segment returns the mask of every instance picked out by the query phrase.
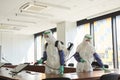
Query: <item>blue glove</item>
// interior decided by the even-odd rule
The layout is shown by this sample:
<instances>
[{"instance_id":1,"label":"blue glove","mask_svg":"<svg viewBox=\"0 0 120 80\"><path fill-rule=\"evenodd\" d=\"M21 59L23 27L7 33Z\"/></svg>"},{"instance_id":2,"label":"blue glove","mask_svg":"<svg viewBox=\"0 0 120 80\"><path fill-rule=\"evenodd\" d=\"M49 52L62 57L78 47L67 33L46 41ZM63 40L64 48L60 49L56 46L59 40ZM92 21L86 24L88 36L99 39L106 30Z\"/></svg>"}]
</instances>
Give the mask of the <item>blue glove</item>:
<instances>
[{"instance_id":1,"label":"blue glove","mask_svg":"<svg viewBox=\"0 0 120 80\"><path fill-rule=\"evenodd\" d=\"M86 62L85 60L81 58L80 61L81 62L83 63Z\"/></svg>"},{"instance_id":2,"label":"blue glove","mask_svg":"<svg viewBox=\"0 0 120 80\"><path fill-rule=\"evenodd\" d=\"M59 70L60 74L63 74L64 72L64 66L60 66Z\"/></svg>"}]
</instances>

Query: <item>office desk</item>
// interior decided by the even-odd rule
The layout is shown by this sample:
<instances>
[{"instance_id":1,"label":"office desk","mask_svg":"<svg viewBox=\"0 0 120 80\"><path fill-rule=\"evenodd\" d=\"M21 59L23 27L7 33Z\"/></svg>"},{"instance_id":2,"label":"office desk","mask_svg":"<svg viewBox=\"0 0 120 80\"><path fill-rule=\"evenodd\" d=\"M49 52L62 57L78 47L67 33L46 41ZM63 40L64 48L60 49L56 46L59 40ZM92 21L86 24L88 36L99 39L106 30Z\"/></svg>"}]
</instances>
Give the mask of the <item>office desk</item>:
<instances>
[{"instance_id":1,"label":"office desk","mask_svg":"<svg viewBox=\"0 0 120 80\"><path fill-rule=\"evenodd\" d=\"M30 72L25 71L25 70L19 73L15 76L13 77L9 74L11 69L13 68L6 68L8 69L4 68L1 68L0 71L0 78L8 80L41 80L47 78L63 77L67 77L73 80L99 80L100 77L105 74L109 74L108 73L104 73L104 71L95 71L91 72L77 73L66 73L61 76L61 75L48 74L36 72L28 71ZM120 71L118 70L114 70L110 73L119 73L120 75Z\"/></svg>"},{"instance_id":2,"label":"office desk","mask_svg":"<svg viewBox=\"0 0 120 80\"><path fill-rule=\"evenodd\" d=\"M44 65L35 65L37 66L33 65L31 65L27 66L24 70L27 70L37 72L45 73L45 69ZM64 67L65 69L64 68L64 73L69 73L76 72L76 68L70 67ZM16 67L16 65L5 65L4 67L12 68Z\"/></svg>"},{"instance_id":3,"label":"office desk","mask_svg":"<svg viewBox=\"0 0 120 80\"><path fill-rule=\"evenodd\" d=\"M45 73L45 66L43 65L35 65L37 66L33 65L28 65L30 66L27 66L24 70L34 71L35 72ZM76 72L76 68L67 66L65 66L64 69L64 73L71 73ZM13 68L17 66L18 65L6 65L3 67ZM94 71L98 70L102 70L100 69L94 69Z\"/></svg>"},{"instance_id":4,"label":"office desk","mask_svg":"<svg viewBox=\"0 0 120 80\"><path fill-rule=\"evenodd\" d=\"M11 75L10 75L8 70L5 68L0 68L0 80L18 80L16 79L11 77Z\"/></svg>"}]
</instances>

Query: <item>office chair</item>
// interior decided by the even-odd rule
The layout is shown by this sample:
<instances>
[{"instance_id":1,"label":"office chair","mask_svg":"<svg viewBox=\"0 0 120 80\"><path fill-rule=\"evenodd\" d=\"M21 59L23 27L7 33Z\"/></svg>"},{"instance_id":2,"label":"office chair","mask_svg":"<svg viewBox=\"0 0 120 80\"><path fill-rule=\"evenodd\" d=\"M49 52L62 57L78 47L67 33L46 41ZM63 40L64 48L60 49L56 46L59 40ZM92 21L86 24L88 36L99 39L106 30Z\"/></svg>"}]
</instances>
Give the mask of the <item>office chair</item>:
<instances>
[{"instance_id":1,"label":"office chair","mask_svg":"<svg viewBox=\"0 0 120 80\"><path fill-rule=\"evenodd\" d=\"M120 74L114 73L109 73L111 74L106 74L101 76L100 79L101 80L120 80Z\"/></svg>"},{"instance_id":2,"label":"office chair","mask_svg":"<svg viewBox=\"0 0 120 80\"><path fill-rule=\"evenodd\" d=\"M91 66L97 68L101 68L101 67L98 63L94 61L94 63L93 61L91 65L93 65ZM107 64L104 64L105 69L106 68L110 68L109 67Z\"/></svg>"},{"instance_id":3,"label":"office chair","mask_svg":"<svg viewBox=\"0 0 120 80\"><path fill-rule=\"evenodd\" d=\"M5 65L12 65L12 63L5 63Z\"/></svg>"},{"instance_id":4,"label":"office chair","mask_svg":"<svg viewBox=\"0 0 120 80\"><path fill-rule=\"evenodd\" d=\"M28 62L24 62L26 63L22 63L25 64L31 64Z\"/></svg>"},{"instance_id":5,"label":"office chair","mask_svg":"<svg viewBox=\"0 0 120 80\"><path fill-rule=\"evenodd\" d=\"M7 79L6 79L0 78L0 80L9 80Z\"/></svg>"},{"instance_id":6,"label":"office chair","mask_svg":"<svg viewBox=\"0 0 120 80\"><path fill-rule=\"evenodd\" d=\"M68 66L73 67L74 67L74 63L69 63Z\"/></svg>"},{"instance_id":7,"label":"office chair","mask_svg":"<svg viewBox=\"0 0 120 80\"><path fill-rule=\"evenodd\" d=\"M58 78L51 78L41 79L44 80L72 80L69 78L64 77L60 77Z\"/></svg>"}]
</instances>

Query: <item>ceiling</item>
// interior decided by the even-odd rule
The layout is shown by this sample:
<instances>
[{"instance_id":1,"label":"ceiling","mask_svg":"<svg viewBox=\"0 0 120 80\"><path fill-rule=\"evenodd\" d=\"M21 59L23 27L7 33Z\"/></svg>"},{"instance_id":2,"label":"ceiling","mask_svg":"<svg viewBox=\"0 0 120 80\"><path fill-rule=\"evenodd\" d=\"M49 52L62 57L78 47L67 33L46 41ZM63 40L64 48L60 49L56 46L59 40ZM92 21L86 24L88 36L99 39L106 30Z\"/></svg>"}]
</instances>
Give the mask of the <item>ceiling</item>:
<instances>
[{"instance_id":1,"label":"ceiling","mask_svg":"<svg viewBox=\"0 0 120 80\"><path fill-rule=\"evenodd\" d=\"M55 28L57 23L64 21L73 22L87 18L88 19L98 16L113 12L120 10L120 0L0 0L0 32L2 31L19 33L22 34L33 34L46 30L46 29Z\"/></svg>"}]
</instances>

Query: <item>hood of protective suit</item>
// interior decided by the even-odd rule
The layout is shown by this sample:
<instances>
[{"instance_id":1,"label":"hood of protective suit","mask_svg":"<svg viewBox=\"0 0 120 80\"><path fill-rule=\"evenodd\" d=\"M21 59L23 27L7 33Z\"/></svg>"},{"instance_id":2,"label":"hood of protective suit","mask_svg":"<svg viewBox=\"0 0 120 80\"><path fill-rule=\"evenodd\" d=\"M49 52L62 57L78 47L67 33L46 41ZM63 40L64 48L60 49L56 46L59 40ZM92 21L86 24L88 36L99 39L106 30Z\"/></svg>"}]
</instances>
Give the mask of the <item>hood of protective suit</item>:
<instances>
[{"instance_id":1,"label":"hood of protective suit","mask_svg":"<svg viewBox=\"0 0 120 80\"><path fill-rule=\"evenodd\" d=\"M50 44L51 42L51 44L55 44L56 39L54 37L51 30L46 30L43 35L46 41Z\"/></svg>"},{"instance_id":2,"label":"hood of protective suit","mask_svg":"<svg viewBox=\"0 0 120 80\"><path fill-rule=\"evenodd\" d=\"M85 45L89 45L93 42L91 42L92 38L92 36L88 34L86 34L83 39L83 44Z\"/></svg>"},{"instance_id":3,"label":"hood of protective suit","mask_svg":"<svg viewBox=\"0 0 120 80\"><path fill-rule=\"evenodd\" d=\"M80 53L81 56L85 54L90 54L90 55L94 53L95 51L94 46L93 46L91 41L92 37L88 34L86 34L83 39L83 40L78 46L76 51Z\"/></svg>"}]
</instances>

